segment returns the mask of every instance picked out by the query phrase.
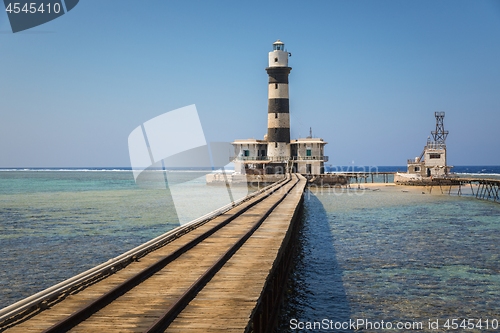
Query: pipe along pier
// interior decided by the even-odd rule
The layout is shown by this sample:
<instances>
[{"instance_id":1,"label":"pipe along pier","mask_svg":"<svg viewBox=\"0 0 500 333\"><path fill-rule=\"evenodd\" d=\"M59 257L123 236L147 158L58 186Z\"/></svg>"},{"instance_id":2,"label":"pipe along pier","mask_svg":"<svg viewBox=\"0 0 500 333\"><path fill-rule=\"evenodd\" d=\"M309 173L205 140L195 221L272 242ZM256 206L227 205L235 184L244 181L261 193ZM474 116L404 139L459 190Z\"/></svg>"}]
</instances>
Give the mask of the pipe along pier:
<instances>
[{"instance_id":1,"label":"pipe along pier","mask_svg":"<svg viewBox=\"0 0 500 333\"><path fill-rule=\"evenodd\" d=\"M282 301L283 290L291 263L295 237L297 233L306 179L298 174L290 174L285 178L217 214L177 228L121 256L26 299L0 310L0 332L171 332L271 332L276 323L277 312Z\"/></svg>"}]
</instances>

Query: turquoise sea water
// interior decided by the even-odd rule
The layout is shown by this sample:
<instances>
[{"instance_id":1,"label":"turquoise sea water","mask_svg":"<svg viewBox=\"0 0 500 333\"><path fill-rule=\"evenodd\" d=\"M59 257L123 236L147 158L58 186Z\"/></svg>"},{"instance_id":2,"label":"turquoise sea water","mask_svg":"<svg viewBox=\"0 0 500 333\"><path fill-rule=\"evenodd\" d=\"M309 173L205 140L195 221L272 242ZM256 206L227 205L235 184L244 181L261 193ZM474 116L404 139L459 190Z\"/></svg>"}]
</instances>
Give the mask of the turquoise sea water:
<instances>
[{"instance_id":1,"label":"turquoise sea water","mask_svg":"<svg viewBox=\"0 0 500 333\"><path fill-rule=\"evenodd\" d=\"M376 189L310 193L306 195L299 251L288 297L281 319L280 332L315 331L290 329L290 320L310 322L326 319L340 322L360 318L372 320L424 322L423 331L441 332L446 330L425 330L429 319L440 320L441 329L446 319L500 319L500 263L499 258L500 204L464 197L441 195L439 191L423 194L421 188L381 187ZM100 171L9 170L0 172L0 307L6 306L118 255L179 225L171 195L166 189L137 187L130 170ZM176 192L178 197L192 199L193 209L207 204L210 192L204 182L195 179L195 185L184 192ZM481 168L486 173L496 173L494 169ZM221 206L224 202L210 202L212 206ZM370 333L386 330L359 330ZM331 332L351 330L319 330ZM462 330L466 332L478 332L482 330ZM410 332L414 330L391 330Z\"/></svg>"},{"instance_id":2,"label":"turquoise sea water","mask_svg":"<svg viewBox=\"0 0 500 333\"><path fill-rule=\"evenodd\" d=\"M165 185L164 173L153 172L136 184L131 170L95 170L89 169L69 170L0 170L0 309L117 256L178 226L183 222L190 221L229 203L229 196L226 187L206 186L205 171L169 172L167 176L169 187ZM234 200L247 195L249 189L237 188L232 191Z\"/></svg>"},{"instance_id":3,"label":"turquoise sea water","mask_svg":"<svg viewBox=\"0 0 500 333\"><path fill-rule=\"evenodd\" d=\"M0 171L0 307L4 307L118 255L178 225L172 202L165 190L146 189L136 186L130 171L119 172L75 171Z\"/></svg>"},{"instance_id":4,"label":"turquoise sea water","mask_svg":"<svg viewBox=\"0 0 500 333\"><path fill-rule=\"evenodd\" d=\"M423 192L421 188L406 188L393 186L359 191L355 190L332 193L326 192L306 195L299 253L280 327L281 332L355 332L411 332L415 331L444 332L447 320L457 319L460 325L464 319L484 320L500 320L500 204L478 200L471 197L460 197ZM414 326L410 329L385 328L374 326L367 329L363 320L373 323L422 323L422 327ZM500 327L465 329L459 326L454 332L499 332ZM344 323L350 320L361 320L359 327L346 326L337 330L331 323ZM439 329L429 328L429 320L438 321ZM320 322L315 329L307 329L308 321L310 326Z\"/></svg>"}]
</instances>

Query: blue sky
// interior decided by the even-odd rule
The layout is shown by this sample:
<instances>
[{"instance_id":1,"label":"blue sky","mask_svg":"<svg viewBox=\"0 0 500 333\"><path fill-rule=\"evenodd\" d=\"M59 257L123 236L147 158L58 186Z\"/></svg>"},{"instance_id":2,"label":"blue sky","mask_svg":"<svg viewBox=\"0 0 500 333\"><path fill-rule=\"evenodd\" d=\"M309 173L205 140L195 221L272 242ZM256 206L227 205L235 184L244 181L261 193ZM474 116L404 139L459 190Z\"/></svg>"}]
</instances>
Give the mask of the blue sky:
<instances>
[{"instance_id":1,"label":"blue sky","mask_svg":"<svg viewBox=\"0 0 500 333\"><path fill-rule=\"evenodd\" d=\"M25 167L130 166L127 143L129 133L145 121L171 110L196 103L207 141L231 141L237 138L262 138L267 128L267 55L276 39L281 39L292 54L289 63L293 69L290 75L291 138L306 137L311 126L315 135L327 140L326 152L332 165L405 165L406 159L418 156L435 125L434 111L446 111L445 126L450 132L447 142L449 163L453 165L500 165L499 125L500 121L500 1L232 1L109 1L83 0L70 12L55 20L24 32L12 34L5 11L0 13L0 167Z\"/></svg>"}]
</instances>

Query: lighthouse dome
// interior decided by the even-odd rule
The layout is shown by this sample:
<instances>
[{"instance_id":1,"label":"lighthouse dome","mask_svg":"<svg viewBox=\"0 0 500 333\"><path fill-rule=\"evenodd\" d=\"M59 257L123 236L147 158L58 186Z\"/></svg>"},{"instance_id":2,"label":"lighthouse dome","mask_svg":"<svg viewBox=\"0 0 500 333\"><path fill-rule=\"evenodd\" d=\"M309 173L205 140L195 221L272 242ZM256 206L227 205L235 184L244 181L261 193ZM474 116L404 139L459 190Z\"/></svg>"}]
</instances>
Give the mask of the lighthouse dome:
<instances>
[{"instance_id":1,"label":"lighthouse dome","mask_svg":"<svg viewBox=\"0 0 500 333\"><path fill-rule=\"evenodd\" d=\"M283 42L278 39L277 41L273 43L273 51L269 52L269 67L288 67L288 58L289 54L285 49L285 45Z\"/></svg>"},{"instance_id":2,"label":"lighthouse dome","mask_svg":"<svg viewBox=\"0 0 500 333\"><path fill-rule=\"evenodd\" d=\"M278 39L277 41L273 43L273 50L276 51L284 51L284 43L282 42Z\"/></svg>"}]
</instances>

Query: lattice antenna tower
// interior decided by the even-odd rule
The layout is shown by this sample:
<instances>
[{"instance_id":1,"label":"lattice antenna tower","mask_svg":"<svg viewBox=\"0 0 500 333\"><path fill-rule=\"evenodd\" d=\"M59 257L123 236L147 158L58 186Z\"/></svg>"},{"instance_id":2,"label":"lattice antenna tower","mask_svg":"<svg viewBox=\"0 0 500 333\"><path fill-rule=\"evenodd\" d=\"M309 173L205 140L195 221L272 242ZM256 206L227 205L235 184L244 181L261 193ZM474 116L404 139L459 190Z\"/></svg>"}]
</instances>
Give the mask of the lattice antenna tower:
<instances>
[{"instance_id":1,"label":"lattice antenna tower","mask_svg":"<svg viewBox=\"0 0 500 333\"><path fill-rule=\"evenodd\" d=\"M435 112L436 122L436 130L431 132L432 135L434 139L434 142L440 144L445 144L445 141L449 132L444 130L444 122L445 112Z\"/></svg>"}]
</instances>

